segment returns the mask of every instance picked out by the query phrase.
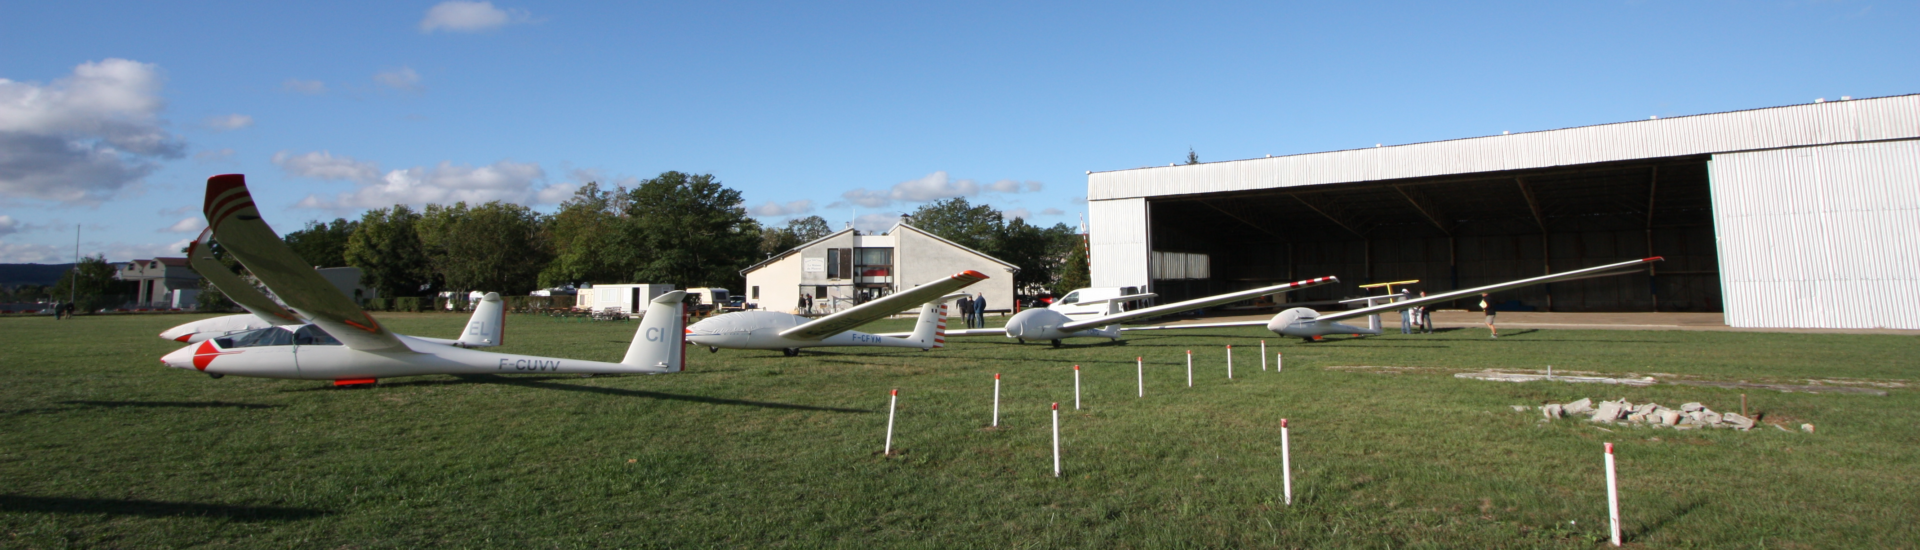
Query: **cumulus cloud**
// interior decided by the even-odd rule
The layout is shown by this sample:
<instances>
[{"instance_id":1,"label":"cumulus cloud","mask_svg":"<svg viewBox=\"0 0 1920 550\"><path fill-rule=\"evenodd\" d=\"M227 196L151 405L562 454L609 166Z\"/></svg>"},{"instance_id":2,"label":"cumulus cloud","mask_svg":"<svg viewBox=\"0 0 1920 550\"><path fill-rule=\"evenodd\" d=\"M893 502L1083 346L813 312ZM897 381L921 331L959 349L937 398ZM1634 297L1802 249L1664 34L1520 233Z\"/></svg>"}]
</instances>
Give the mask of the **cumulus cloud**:
<instances>
[{"instance_id":1,"label":"cumulus cloud","mask_svg":"<svg viewBox=\"0 0 1920 550\"><path fill-rule=\"evenodd\" d=\"M211 162L223 160L230 158L236 154L235 150L231 148L225 148L217 150L205 150L198 152L193 155L194 160L201 162Z\"/></svg>"},{"instance_id":2,"label":"cumulus cloud","mask_svg":"<svg viewBox=\"0 0 1920 550\"><path fill-rule=\"evenodd\" d=\"M22 230L22 225L12 217L5 215L0 215L0 237L19 232Z\"/></svg>"},{"instance_id":3,"label":"cumulus cloud","mask_svg":"<svg viewBox=\"0 0 1920 550\"><path fill-rule=\"evenodd\" d=\"M403 66L399 68L380 72L374 76L374 80L381 85L403 91L418 91L422 89L421 78L412 68Z\"/></svg>"},{"instance_id":4,"label":"cumulus cloud","mask_svg":"<svg viewBox=\"0 0 1920 550\"><path fill-rule=\"evenodd\" d=\"M1043 186L1040 182L1028 181L1001 180L985 186L973 180L951 178L946 171L937 171L923 177L898 183L886 190L871 190L859 188L843 193L842 199L827 206L833 208L854 205L869 208L880 208L899 202L926 202L948 198L977 196L983 192L1005 194L1039 191Z\"/></svg>"},{"instance_id":5,"label":"cumulus cloud","mask_svg":"<svg viewBox=\"0 0 1920 550\"><path fill-rule=\"evenodd\" d=\"M289 92L313 95L323 94L327 92L327 87L322 81L316 80L310 80L288 79L282 83L282 89Z\"/></svg>"},{"instance_id":6,"label":"cumulus cloud","mask_svg":"<svg viewBox=\"0 0 1920 550\"><path fill-rule=\"evenodd\" d=\"M290 175L323 180L343 180L364 183L376 182L380 177L380 168L376 163L358 161L346 156L334 156L328 151L311 152L299 155L284 150L274 154L271 161Z\"/></svg>"},{"instance_id":7,"label":"cumulus cloud","mask_svg":"<svg viewBox=\"0 0 1920 550\"><path fill-rule=\"evenodd\" d=\"M1032 212L1026 208L1014 208L1001 211L1003 218L1012 219L1030 219L1032 216Z\"/></svg>"},{"instance_id":8,"label":"cumulus cloud","mask_svg":"<svg viewBox=\"0 0 1920 550\"><path fill-rule=\"evenodd\" d=\"M168 227L160 229L156 232L169 233L197 233L206 226L202 216L192 216L180 220Z\"/></svg>"},{"instance_id":9,"label":"cumulus cloud","mask_svg":"<svg viewBox=\"0 0 1920 550\"><path fill-rule=\"evenodd\" d=\"M814 210L813 201L803 199L782 204L769 201L759 206L748 208L751 214L757 216L768 217L791 216L809 213Z\"/></svg>"},{"instance_id":10,"label":"cumulus cloud","mask_svg":"<svg viewBox=\"0 0 1920 550\"><path fill-rule=\"evenodd\" d=\"M311 194L299 201L297 207L331 210L348 210L389 207L397 204L420 205L432 203L449 204L456 202L482 203L496 200L521 204L556 204L569 198L579 186L572 183L539 185L547 176L539 164L504 161L477 167L444 161L433 167L417 167L389 171L382 175L377 164L334 155L324 151L297 155L284 151L274 156L274 162L291 175L316 179L349 181L358 185L355 190L330 197Z\"/></svg>"},{"instance_id":11,"label":"cumulus cloud","mask_svg":"<svg viewBox=\"0 0 1920 550\"><path fill-rule=\"evenodd\" d=\"M249 127L254 124L254 120L251 116L239 114L231 114L227 115L215 116L203 119L202 124L208 128L217 131L230 131Z\"/></svg>"},{"instance_id":12,"label":"cumulus cloud","mask_svg":"<svg viewBox=\"0 0 1920 550\"><path fill-rule=\"evenodd\" d=\"M155 65L120 59L109 59L77 65L71 75L43 84L0 79L0 197L36 199L74 205L95 205L134 186L157 167L156 160L184 157L185 142L165 129L158 115L166 107L159 94L165 80Z\"/></svg>"},{"instance_id":13,"label":"cumulus cloud","mask_svg":"<svg viewBox=\"0 0 1920 550\"><path fill-rule=\"evenodd\" d=\"M457 0L450 0L438 4L429 9L418 25L421 33L425 34L440 30L451 32L476 32L494 29L513 23L528 22L531 18L527 11L516 9L504 10L493 6L489 1L476 2Z\"/></svg>"},{"instance_id":14,"label":"cumulus cloud","mask_svg":"<svg viewBox=\"0 0 1920 550\"><path fill-rule=\"evenodd\" d=\"M854 224L856 228L863 232L877 233L890 229L899 221L900 213L894 212L892 213L880 213L862 214L856 219Z\"/></svg>"},{"instance_id":15,"label":"cumulus cloud","mask_svg":"<svg viewBox=\"0 0 1920 550\"><path fill-rule=\"evenodd\" d=\"M1063 210L1056 208L1046 208L1041 211L1040 215L1051 216L1056 216L1066 214Z\"/></svg>"}]
</instances>

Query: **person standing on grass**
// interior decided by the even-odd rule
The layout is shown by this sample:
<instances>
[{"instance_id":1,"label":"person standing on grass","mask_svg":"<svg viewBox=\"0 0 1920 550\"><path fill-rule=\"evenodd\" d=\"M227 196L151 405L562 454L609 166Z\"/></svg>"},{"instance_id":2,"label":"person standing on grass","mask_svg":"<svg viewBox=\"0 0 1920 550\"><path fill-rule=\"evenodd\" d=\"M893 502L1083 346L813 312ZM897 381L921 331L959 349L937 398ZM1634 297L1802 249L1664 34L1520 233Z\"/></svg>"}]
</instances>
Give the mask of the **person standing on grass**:
<instances>
[{"instance_id":1,"label":"person standing on grass","mask_svg":"<svg viewBox=\"0 0 1920 550\"><path fill-rule=\"evenodd\" d=\"M1485 314L1485 323L1490 332L1490 338L1497 338L1497 329L1495 325L1495 318L1496 312L1491 306L1488 301L1489 297L1489 293L1483 293L1481 301L1479 303Z\"/></svg>"},{"instance_id":2,"label":"person standing on grass","mask_svg":"<svg viewBox=\"0 0 1920 550\"><path fill-rule=\"evenodd\" d=\"M1417 322L1424 334L1432 334L1431 310L1426 306L1420 306L1414 309ZM1420 293L1421 298L1426 298L1426 291Z\"/></svg>"},{"instance_id":3,"label":"person standing on grass","mask_svg":"<svg viewBox=\"0 0 1920 550\"><path fill-rule=\"evenodd\" d=\"M973 319L972 300L970 296L963 293L957 301L957 308L963 317L964 322L969 329L974 327Z\"/></svg>"},{"instance_id":4,"label":"person standing on grass","mask_svg":"<svg viewBox=\"0 0 1920 550\"><path fill-rule=\"evenodd\" d=\"M977 324L972 328L986 328L984 317L986 309L986 300L983 291L976 294L973 304L974 312L974 322Z\"/></svg>"}]
</instances>

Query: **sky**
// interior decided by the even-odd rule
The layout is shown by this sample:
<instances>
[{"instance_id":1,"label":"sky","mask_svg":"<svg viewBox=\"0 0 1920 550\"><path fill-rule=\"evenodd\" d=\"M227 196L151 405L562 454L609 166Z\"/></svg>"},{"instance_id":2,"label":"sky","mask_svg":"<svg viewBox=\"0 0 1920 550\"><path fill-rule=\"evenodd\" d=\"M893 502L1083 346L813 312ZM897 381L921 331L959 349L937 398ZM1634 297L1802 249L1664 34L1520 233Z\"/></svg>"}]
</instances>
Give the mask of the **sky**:
<instances>
[{"instance_id":1,"label":"sky","mask_svg":"<svg viewBox=\"0 0 1920 550\"><path fill-rule=\"evenodd\" d=\"M429 2L12 2L0 28L0 263L66 263L78 252L117 261L173 255L205 225L199 209L208 175L243 173L266 219L280 232L396 204L510 201L550 213L583 182L629 186L667 171L709 174L742 193L748 213L770 225L808 214L874 231L928 201L960 196L1038 225L1077 224L1085 209L1087 173L1184 162L1189 149L1208 162L1410 143L1854 98L1920 93L1920 5L1914 2L1796 1L1421 3L1016 3Z\"/></svg>"}]
</instances>

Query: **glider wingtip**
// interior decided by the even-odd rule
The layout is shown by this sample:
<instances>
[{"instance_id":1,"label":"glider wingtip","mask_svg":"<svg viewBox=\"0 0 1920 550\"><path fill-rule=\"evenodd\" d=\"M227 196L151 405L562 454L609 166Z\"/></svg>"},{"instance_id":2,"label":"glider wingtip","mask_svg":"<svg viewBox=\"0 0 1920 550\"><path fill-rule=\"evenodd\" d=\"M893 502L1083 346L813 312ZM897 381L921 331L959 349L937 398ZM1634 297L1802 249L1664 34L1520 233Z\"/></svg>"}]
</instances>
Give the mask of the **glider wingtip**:
<instances>
[{"instance_id":1,"label":"glider wingtip","mask_svg":"<svg viewBox=\"0 0 1920 550\"><path fill-rule=\"evenodd\" d=\"M956 278L965 278L975 280L982 280L990 278L986 275L976 270L967 270L953 276Z\"/></svg>"},{"instance_id":2,"label":"glider wingtip","mask_svg":"<svg viewBox=\"0 0 1920 550\"><path fill-rule=\"evenodd\" d=\"M1664 257L1660 256L1653 256L1655 257L1650 257L1642 259L1643 262L1664 261Z\"/></svg>"}]
</instances>

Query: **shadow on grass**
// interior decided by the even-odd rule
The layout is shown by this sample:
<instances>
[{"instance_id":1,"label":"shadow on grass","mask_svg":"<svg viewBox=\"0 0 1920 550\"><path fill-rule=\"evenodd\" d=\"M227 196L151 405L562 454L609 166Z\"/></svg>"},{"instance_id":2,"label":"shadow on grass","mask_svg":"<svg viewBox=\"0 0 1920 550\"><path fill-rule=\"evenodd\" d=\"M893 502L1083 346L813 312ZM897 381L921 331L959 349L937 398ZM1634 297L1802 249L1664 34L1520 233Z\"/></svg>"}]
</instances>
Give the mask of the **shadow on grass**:
<instances>
[{"instance_id":1,"label":"shadow on grass","mask_svg":"<svg viewBox=\"0 0 1920 550\"><path fill-rule=\"evenodd\" d=\"M69 400L58 402L62 404L81 405L104 408L124 408L128 407L149 408L217 408L266 409L283 407L283 405L278 405L208 401L203 402L193 401L104 401L82 400Z\"/></svg>"},{"instance_id":2,"label":"shadow on grass","mask_svg":"<svg viewBox=\"0 0 1920 550\"><path fill-rule=\"evenodd\" d=\"M307 519L330 515L333 511L303 508L245 506L140 500L51 497L37 497L14 495L0 495L0 512L79 514L101 514L121 516L158 517L216 517L239 521L289 521Z\"/></svg>"},{"instance_id":3,"label":"shadow on grass","mask_svg":"<svg viewBox=\"0 0 1920 550\"><path fill-rule=\"evenodd\" d=\"M1705 501L1696 499L1666 513L1654 520L1632 530L1622 530L1622 541L1635 541L1645 538L1648 534L1657 531L1682 518L1702 506Z\"/></svg>"},{"instance_id":4,"label":"shadow on grass","mask_svg":"<svg viewBox=\"0 0 1920 550\"><path fill-rule=\"evenodd\" d=\"M474 380L472 381L543 389L592 393L629 397L683 401L722 405L747 406L763 408L854 413L870 413L875 411L863 409L835 408L772 402L742 400L641 390L563 384L534 380L501 377L493 380Z\"/></svg>"}]
</instances>

